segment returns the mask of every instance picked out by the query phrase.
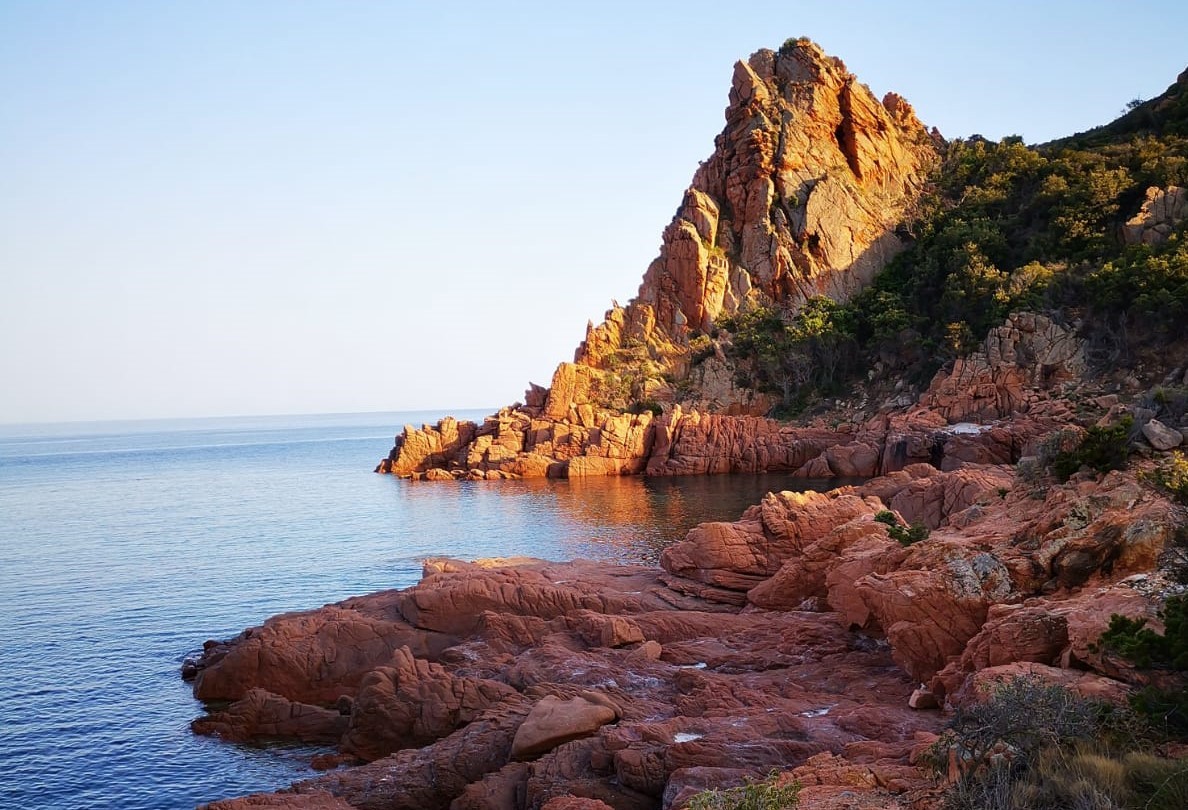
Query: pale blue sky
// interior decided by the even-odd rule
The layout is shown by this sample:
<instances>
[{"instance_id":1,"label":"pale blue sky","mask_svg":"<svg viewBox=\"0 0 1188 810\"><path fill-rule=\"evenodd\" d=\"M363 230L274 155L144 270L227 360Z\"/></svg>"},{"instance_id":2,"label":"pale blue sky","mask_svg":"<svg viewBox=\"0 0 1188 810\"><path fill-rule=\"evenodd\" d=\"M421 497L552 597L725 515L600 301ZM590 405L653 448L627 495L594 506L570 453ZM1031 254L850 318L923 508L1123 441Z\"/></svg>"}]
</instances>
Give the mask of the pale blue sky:
<instances>
[{"instance_id":1,"label":"pale blue sky","mask_svg":"<svg viewBox=\"0 0 1188 810\"><path fill-rule=\"evenodd\" d=\"M1020 134L1037 142L1090 127L1114 117L1129 99L1161 93L1188 64L1188 3L720 2L501 3L317 2L133 2L0 2L0 422L495 406L519 399L529 379L543 384L612 300L630 299L699 160L708 156L721 123L734 60L805 34L842 59L876 94L897 90L947 136Z\"/></svg>"}]
</instances>

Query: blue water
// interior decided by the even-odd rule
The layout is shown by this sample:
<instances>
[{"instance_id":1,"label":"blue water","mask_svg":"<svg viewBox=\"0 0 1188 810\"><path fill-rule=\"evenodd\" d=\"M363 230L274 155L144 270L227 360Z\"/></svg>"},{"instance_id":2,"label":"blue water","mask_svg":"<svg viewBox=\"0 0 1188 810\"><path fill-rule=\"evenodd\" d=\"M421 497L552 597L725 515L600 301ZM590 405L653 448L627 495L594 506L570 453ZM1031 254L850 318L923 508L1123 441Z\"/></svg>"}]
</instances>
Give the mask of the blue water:
<instances>
[{"instance_id":1,"label":"blue water","mask_svg":"<svg viewBox=\"0 0 1188 810\"><path fill-rule=\"evenodd\" d=\"M0 427L0 775L0 808L120 808L126 810L189 808L200 802L283 786L308 775L309 747L232 745L190 734L187 723L203 711L177 673L182 659L209 638L226 638L278 612L315 607L347 596L413 584L424 556L531 556L654 561L661 548L704 519L731 519L768 490L804 485L782 476L738 476L651 481L639 480L413 483L371 473L401 424L435 421L439 413L403 413Z\"/></svg>"}]
</instances>

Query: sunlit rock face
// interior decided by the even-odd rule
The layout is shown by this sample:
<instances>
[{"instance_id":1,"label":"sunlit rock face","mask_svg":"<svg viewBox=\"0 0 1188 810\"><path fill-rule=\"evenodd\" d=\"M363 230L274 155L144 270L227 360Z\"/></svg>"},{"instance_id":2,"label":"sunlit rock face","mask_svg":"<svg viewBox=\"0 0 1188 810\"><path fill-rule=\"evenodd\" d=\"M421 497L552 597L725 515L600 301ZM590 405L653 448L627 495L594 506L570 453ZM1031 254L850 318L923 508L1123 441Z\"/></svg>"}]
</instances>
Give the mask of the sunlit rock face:
<instances>
[{"instance_id":1,"label":"sunlit rock face","mask_svg":"<svg viewBox=\"0 0 1188 810\"><path fill-rule=\"evenodd\" d=\"M698 168L673 220L664 232L660 255L650 264L636 298L625 307L613 307L602 324L590 328L574 359L579 364L605 369L622 350L644 347L651 358L678 376L687 371L688 336L711 329L715 317L736 312L746 301L776 303L794 310L809 297L823 295L842 301L864 286L903 245L894 231L918 196L937 157L936 144L905 100L890 93L881 102L838 61L807 40L787 42L779 51L761 50L735 66L724 131L716 138L714 153Z\"/></svg>"},{"instance_id":2,"label":"sunlit rock face","mask_svg":"<svg viewBox=\"0 0 1188 810\"><path fill-rule=\"evenodd\" d=\"M548 388L532 385L521 404L505 409L482 425L447 420L435 427L407 428L378 471L433 479L695 473L798 469L835 441L807 435L778 435L781 426L761 420L733 423L732 418L762 416L773 404L767 396L734 384L729 369L705 362L691 379L691 339L712 329L714 320L750 304L774 304L793 312L809 297L823 295L842 301L861 289L904 244L894 230L909 213L937 159L937 136L928 134L906 101L891 93L880 102L842 64L806 39L787 42L779 51L761 50L734 68L724 128L709 159L699 166L672 222L664 230L660 254L647 269L637 296L624 307L614 306L600 325L591 325L572 362L560 363ZM709 423L688 408L668 412L658 421L650 413L622 414L629 405L655 402L692 402L721 420ZM701 433L708 448L687 452L672 451Z\"/></svg>"}]
</instances>

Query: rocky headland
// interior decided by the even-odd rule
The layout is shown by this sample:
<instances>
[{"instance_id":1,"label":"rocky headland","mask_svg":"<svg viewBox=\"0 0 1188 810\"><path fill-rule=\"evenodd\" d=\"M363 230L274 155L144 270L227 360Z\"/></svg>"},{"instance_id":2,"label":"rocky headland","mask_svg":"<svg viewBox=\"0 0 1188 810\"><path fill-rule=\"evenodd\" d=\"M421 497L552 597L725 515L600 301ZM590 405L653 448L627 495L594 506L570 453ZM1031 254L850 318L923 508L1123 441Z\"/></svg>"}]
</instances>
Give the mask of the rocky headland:
<instances>
[{"instance_id":1,"label":"rocky headland","mask_svg":"<svg viewBox=\"0 0 1188 810\"><path fill-rule=\"evenodd\" d=\"M462 808L675 808L696 791L789 769L804 784L804 807L904 807L927 803L934 786L915 761L936 739L946 720L939 708L977 699L981 684L1025 673L1095 696L1117 698L1148 677L1095 647L1112 614L1148 618L1158 628L1159 560L1173 551L1183 511L1127 474L1077 478L1054 488L1025 482L1011 465L967 464L949 472L915 463L886 477L824 493L772 493L734 522L703 524L663 553L659 569L582 562L428 560L420 584L271 619L226 642L210 642L193 667L195 696L230 705L194 722L194 731L235 740L277 736L334 743L340 752L317 765L352 765L300 783L276 795L218 802L211 807ZM932 528L928 539L904 547L877 516L885 512Z\"/></svg>"},{"instance_id":2,"label":"rocky headland","mask_svg":"<svg viewBox=\"0 0 1188 810\"><path fill-rule=\"evenodd\" d=\"M955 709L985 699L988 685L1024 676L1118 702L1142 685L1177 685L1176 675L1138 666L1099 643L1113 615L1139 619L1161 632L1161 608L1183 572L1188 514L1156 474L1188 437L1188 359L1180 332L1151 345L1104 343L1088 308L1013 309L918 385L866 376L852 393L793 422L770 419L773 390L746 384L721 318L772 305L793 315L816 298L849 301L913 240L908 228L947 147L897 95L877 100L844 67L805 39L736 64L724 130L695 176L635 299L612 309L545 387L478 424L453 420L405 429L378 471L420 480L786 472L809 478L855 478L865 482L824 492L770 493L733 522L701 524L663 552L658 567L530 560L427 560L420 584L274 618L227 641L210 641L183 673L214 710L193 723L194 732L236 740L283 737L335 746L312 765L327 772L277 792L213 803L220 810L251 807L583 810L681 808L698 792L780 772L799 782L802 808L937 807L939 784L922 765ZM1109 237L1129 250L1172 249L1184 231L1183 189L1170 183L1120 203ZM1187 73L1169 93L1120 119L1121 132L1179 107ZM1106 433L1126 445L1131 462L1104 466L1076 449Z\"/></svg>"}]
</instances>

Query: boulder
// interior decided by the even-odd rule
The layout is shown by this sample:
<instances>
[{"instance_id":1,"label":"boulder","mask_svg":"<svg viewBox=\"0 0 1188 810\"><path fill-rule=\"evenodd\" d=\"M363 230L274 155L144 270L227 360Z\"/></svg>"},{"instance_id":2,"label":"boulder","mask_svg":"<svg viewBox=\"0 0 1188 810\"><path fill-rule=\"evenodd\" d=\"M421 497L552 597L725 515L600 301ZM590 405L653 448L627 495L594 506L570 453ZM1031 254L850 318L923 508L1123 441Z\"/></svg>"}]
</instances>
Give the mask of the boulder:
<instances>
[{"instance_id":1,"label":"boulder","mask_svg":"<svg viewBox=\"0 0 1188 810\"><path fill-rule=\"evenodd\" d=\"M1180 431L1165 425L1157 419L1152 418L1140 427L1146 440L1157 450L1166 451L1174 449L1183 443L1184 438Z\"/></svg>"},{"instance_id":2,"label":"boulder","mask_svg":"<svg viewBox=\"0 0 1188 810\"><path fill-rule=\"evenodd\" d=\"M518 759L529 759L552 749L563 743L594 733L602 726L617 720L617 712L604 702L597 702L586 697L575 697L568 700L562 700L553 696L546 696L535 705L515 735L511 750L511 757Z\"/></svg>"},{"instance_id":3,"label":"boulder","mask_svg":"<svg viewBox=\"0 0 1188 810\"><path fill-rule=\"evenodd\" d=\"M1138 212L1124 224L1122 231L1124 241L1128 244L1158 244L1166 241L1179 222L1188 217L1188 189L1176 186L1170 186L1165 189L1153 186L1147 189L1145 198Z\"/></svg>"}]
</instances>

